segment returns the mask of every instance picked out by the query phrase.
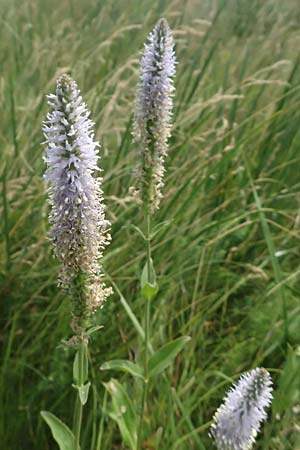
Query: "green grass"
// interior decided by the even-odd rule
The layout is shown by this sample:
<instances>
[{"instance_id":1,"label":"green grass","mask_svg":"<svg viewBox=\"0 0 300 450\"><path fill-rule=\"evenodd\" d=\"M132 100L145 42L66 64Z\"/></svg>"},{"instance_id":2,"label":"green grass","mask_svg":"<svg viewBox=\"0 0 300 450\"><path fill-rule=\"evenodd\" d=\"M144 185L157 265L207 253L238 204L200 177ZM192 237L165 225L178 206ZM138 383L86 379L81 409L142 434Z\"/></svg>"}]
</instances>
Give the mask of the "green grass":
<instances>
[{"instance_id":1,"label":"green grass","mask_svg":"<svg viewBox=\"0 0 300 450\"><path fill-rule=\"evenodd\" d=\"M1 450L47 450L56 448L39 414L40 409L50 410L71 424L74 395L70 386L72 352L57 347L61 340L69 336L69 302L55 284L59 267L46 237L48 228L47 207L42 176L44 170L41 125L47 110L45 95L54 90L55 78L67 70L78 83L95 120L97 137L102 143L102 161L107 212L112 224L112 242L102 264L115 286L115 292L96 318L104 327L92 340L93 381L97 387L85 408L83 448L88 450L97 425L103 421L103 450L122 449L118 427L105 415L103 382L109 381L110 373L98 370L103 362L114 358L139 357L141 350L136 329L126 307L125 300L138 320L143 321L143 303L138 294L140 273L145 260L144 243L130 225L141 225L142 217L128 190L134 183L138 152L131 138L132 110L138 76L138 61L145 37L159 17L166 16L174 32L178 62L173 133L170 143L164 199L155 220L169 222L154 238L153 253L160 291L152 306L152 346L156 347L185 333L193 338L171 368L150 387L151 402L145 417L150 430L145 448L167 450L213 449L207 432L212 415L230 384L243 371L261 364L271 372L276 389L271 416L256 444L258 450L299 450L300 328L299 237L300 207L300 5L298 0L184 0L105 0L33 1L1 0L0 55L1 66L0 89L1 113L0 138L0 208L1 223L0 278L1 317L0 428ZM125 375L120 379L132 390L131 379Z\"/></svg>"}]
</instances>

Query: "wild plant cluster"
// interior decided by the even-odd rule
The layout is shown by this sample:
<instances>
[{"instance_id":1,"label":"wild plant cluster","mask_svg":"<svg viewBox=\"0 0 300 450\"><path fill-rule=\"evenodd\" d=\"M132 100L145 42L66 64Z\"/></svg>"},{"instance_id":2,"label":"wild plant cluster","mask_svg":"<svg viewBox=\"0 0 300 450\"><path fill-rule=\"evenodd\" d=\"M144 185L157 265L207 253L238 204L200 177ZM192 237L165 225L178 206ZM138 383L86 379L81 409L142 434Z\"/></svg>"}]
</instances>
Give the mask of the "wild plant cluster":
<instances>
[{"instance_id":1,"label":"wild plant cluster","mask_svg":"<svg viewBox=\"0 0 300 450\"><path fill-rule=\"evenodd\" d=\"M71 300L73 314L70 319L72 334L62 345L74 349L73 386L75 393L74 419L72 428L50 412L42 410L41 415L50 428L54 439L61 450L80 450L84 407L87 403L92 386L89 380L89 362L92 357L89 350L89 342L95 332L101 334L100 326L95 323L95 311L104 307L115 287L102 267L103 251L109 252L109 244L112 238L103 198L104 185L99 168L101 148L95 137L94 124L76 82L66 73L57 79L55 93L48 95L49 112L43 126L46 170L44 176L48 187L49 203L51 208L49 237L53 245L54 253L61 263L61 268L58 278L59 285ZM131 187L131 193L143 213L144 223L132 225L145 244L145 263L140 278L140 295L144 302L144 318L137 328L143 349L142 358L130 360L114 359L102 363L101 370L127 372L132 376L133 383L130 389L114 378L104 385L111 398L110 418L117 423L124 444L132 450L142 450L150 432L145 416L148 403L156 400L149 397L149 385L155 382L156 376L165 377L164 371L172 364L175 358L190 342L190 336L181 336L157 349L152 347L150 320L153 301L159 290L152 253L152 241L158 230L164 227L164 223L156 223L156 213L163 199L165 167L172 124L173 97L175 93L174 80L177 64L172 33L166 20L161 18L147 38L140 64L140 78L134 109L133 132L134 145L139 151L139 166L136 173L136 186ZM210 435L216 448L220 450L248 450L252 448L262 423L267 417L267 411L272 399L272 379L265 368L255 368L242 375L239 381L231 389L212 420ZM104 420L100 421L95 450L102 449L102 437L105 432Z\"/></svg>"}]
</instances>

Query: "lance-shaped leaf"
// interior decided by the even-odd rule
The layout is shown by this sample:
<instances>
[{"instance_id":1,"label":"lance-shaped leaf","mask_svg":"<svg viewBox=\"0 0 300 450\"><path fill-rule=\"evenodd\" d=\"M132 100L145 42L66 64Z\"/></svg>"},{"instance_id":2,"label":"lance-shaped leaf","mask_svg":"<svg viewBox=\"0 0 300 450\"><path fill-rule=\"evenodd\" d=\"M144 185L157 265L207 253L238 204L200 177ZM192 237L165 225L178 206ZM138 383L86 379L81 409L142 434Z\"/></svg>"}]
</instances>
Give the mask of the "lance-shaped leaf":
<instances>
[{"instance_id":1,"label":"lance-shaped leaf","mask_svg":"<svg viewBox=\"0 0 300 450\"><path fill-rule=\"evenodd\" d=\"M62 422L61 420L51 413L46 411L41 411L41 415L49 427L51 431L52 435L54 439L58 445L60 450L75 450L75 440L74 436L72 432L67 425Z\"/></svg>"},{"instance_id":2,"label":"lance-shaped leaf","mask_svg":"<svg viewBox=\"0 0 300 450\"><path fill-rule=\"evenodd\" d=\"M184 347L186 343L190 341L191 338L188 336L183 336L178 338L173 341L168 343L155 352L151 357L149 361L149 377L157 375L167 368L172 362L177 355Z\"/></svg>"},{"instance_id":3,"label":"lance-shaped leaf","mask_svg":"<svg viewBox=\"0 0 300 450\"><path fill-rule=\"evenodd\" d=\"M109 411L109 416L117 422L120 432L125 443L129 446L131 450L136 450L137 446L137 421L135 411L131 400L126 391L120 383L116 379L112 379L107 383L103 383L108 392L110 393L112 401L111 411Z\"/></svg>"},{"instance_id":4,"label":"lance-shaped leaf","mask_svg":"<svg viewBox=\"0 0 300 450\"><path fill-rule=\"evenodd\" d=\"M101 365L100 370L113 370L125 372L130 373L132 376L143 379L143 372L141 367L134 363L130 361L121 359L116 359L114 360L108 361L104 363Z\"/></svg>"}]
</instances>

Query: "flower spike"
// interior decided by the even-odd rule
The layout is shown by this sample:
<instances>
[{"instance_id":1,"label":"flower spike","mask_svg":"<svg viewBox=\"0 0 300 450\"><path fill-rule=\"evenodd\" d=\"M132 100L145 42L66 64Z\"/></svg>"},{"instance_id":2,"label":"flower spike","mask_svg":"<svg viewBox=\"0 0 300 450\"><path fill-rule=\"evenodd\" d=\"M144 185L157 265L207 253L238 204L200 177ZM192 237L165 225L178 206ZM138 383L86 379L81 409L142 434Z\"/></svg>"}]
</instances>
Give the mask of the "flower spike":
<instances>
[{"instance_id":1,"label":"flower spike","mask_svg":"<svg viewBox=\"0 0 300 450\"><path fill-rule=\"evenodd\" d=\"M98 262L103 250L110 240L108 230L110 223L106 220L101 186L102 178L94 178L94 172L98 169L97 164L99 159L98 150L99 144L94 141L93 123L89 118L90 114L80 95L76 82L67 75L63 75L57 80L56 93L48 96L48 103L51 109L44 124L43 129L45 139L45 157L46 169L44 177L48 184L49 202L51 206L50 221L51 227L49 235L54 247L55 256L62 262L62 269L59 278L59 284L73 296L73 330L77 327L84 328L87 323L89 315L99 307L111 293L111 289L104 286Z\"/></svg>"},{"instance_id":2,"label":"flower spike","mask_svg":"<svg viewBox=\"0 0 300 450\"><path fill-rule=\"evenodd\" d=\"M171 120L173 104L172 98L174 90L173 81L176 63L172 33L165 19L160 19L148 37L148 42L145 47L140 66L140 82L137 94L134 118L134 138L141 148L141 166L139 175L141 199L148 210L152 212L158 208L162 194L163 181L165 169L164 164L168 149L168 140L171 130Z\"/></svg>"},{"instance_id":3,"label":"flower spike","mask_svg":"<svg viewBox=\"0 0 300 450\"><path fill-rule=\"evenodd\" d=\"M266 409L270 406L272 399L272 381L268 372L262 368L257 368L242 375L238 382L229 391L224 402L219 408L214 416L214 422L209 433L214 440L218 450L250 450L254 444L256 436L260 428L261 424L267 417Z\"/></svg>"}]
</instances>

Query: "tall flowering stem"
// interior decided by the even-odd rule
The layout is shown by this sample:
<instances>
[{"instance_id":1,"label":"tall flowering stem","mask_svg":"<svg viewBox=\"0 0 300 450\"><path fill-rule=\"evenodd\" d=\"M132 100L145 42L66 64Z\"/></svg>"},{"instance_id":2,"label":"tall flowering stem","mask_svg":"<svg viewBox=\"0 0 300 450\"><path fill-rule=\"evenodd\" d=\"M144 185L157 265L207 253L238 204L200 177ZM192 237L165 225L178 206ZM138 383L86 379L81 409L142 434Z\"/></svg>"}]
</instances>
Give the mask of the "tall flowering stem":
<instances>
[{"instance_id":1,"label":"tall flowering stem","mask_svg":"<svg viewBox=\"0 0 300 450\"><path fill-rule=\"evenodd\" d=\"M267 417L266 409L270 406L272 399L272 381L268 372L262 368L257 368L242 375L238 383L231 388L226 397L224 402L216 412L214 418L214 422L211 428L210 434L214 440L218 450L250 450L255 442L256 436L260 429L262 423Z\"/></svg>"},{"instance_id":2,"label":"tall flowering stem","mask_svg":"<svg viewBox=\"0 0 300 450\"><path fill-rule=\"evenodd\" d=\"M138 193L142 202L145 216L146 230L145 234L147 246L146 251L146 272L148 285L153 286L153 265L151 257L151 215L158 209L162 195L162 190L165 170L164 164L168 149L168 141L171 130L171 120L173 103L172 98L174 92L173 79L175 75L176 64L173 39L171 31L166 20L160 19L148 37L140 64L140 81L137 93L134 117L134 139L140 148L141 162L139 169L139 184ZM140 420L138 432L138 449L142 448L142 433L145 409L147 402L147 398L149 378L149 356L148 352L150 337L150 298L145 298L146 302L145 310L144 375L144 381L140 412Z\"/></svg>"},{"instance_id":3,"label":"tall flowering stem","mask_svg":"<svg viewBox=\"0 0 300 450\"><path fill-rule=\"evenodd\" d=\"M91 313L101 306L111 292L111 288L106 288L102 280L99 263L104 247L109 243L110 237L108 230L110 224L105 218L105 209L103 202L101 185L102 179L93 177L95 171L99 170L97 164L99 159L98 152L99 143L94 142L93 123L89 118L90 114L82 98L75 82L67 75L63 75L57 80L56 93L48 95L48 103L51 109L44 124L43 130L46 140L45 157L46 167L45 178L49 185L48 191L51 208L50 219L51 229L49 235L54 247L55 256L62 262L62 268L59 277L59 283L73 298L73 325L74 331L85 328L88 323Z\"/></svg>"},{"instance_id":4,"label":"tall flowering stem","mask_svg":"<svg viewBox=\"0 0 300 450\"><path fill-rule=\"evenodd\" d=\"M110 224L105 218L105 210L101 186L102 178L93 176L98 169L99 156L98 152L99 144L94 140L93 123L89 118L90 114L80 94L76 82L67 75L63 75L57 80L56 93L48 95L48 104L51 110L47 115L43 128L45 139L45 155L46 171L44 176L48 186L49 202L51 206L50 221L51 226L49 236L54 248L54 255L63 263L59 277L59 285L72 297L72 326L75 336L71 341L78 347L73 366L74 386L77 392L74 414L73 432L75 449L79 450L83 407L87 401L90 384L88 380L88 336L87 329L90 323L91 316L97 308L101 307L112 291L104 285L99 263L103 250L110 240L108 231ZM44 412L42 416L51 422L48 412Z\"/></svg>"}]
</instances>

